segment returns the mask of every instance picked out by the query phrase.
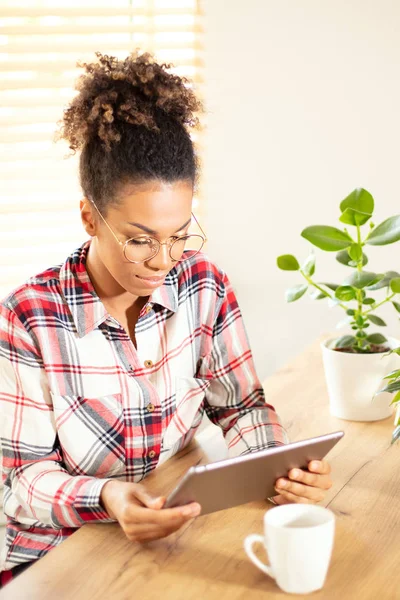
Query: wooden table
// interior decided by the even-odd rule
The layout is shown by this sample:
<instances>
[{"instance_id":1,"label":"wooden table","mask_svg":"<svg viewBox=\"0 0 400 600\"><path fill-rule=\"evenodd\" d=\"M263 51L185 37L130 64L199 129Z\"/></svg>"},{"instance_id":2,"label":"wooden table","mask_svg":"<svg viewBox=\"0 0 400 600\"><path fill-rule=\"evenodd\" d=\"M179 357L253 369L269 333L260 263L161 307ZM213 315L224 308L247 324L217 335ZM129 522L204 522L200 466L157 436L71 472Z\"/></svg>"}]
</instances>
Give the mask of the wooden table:
<instances>
[{"instance_id":1,"label":"wooden table","mask_svg":"<svg viewBox=\"0 0 400 600\"><path fill-rule=\"evenodd\" d=\"M247 558L243 549L243 539L251 532L261 533L263 513L270 507L263 502L248 504L195 519L169 538L142 546L128 541L117 524L86 525L6 587L0 595L1 600L71 600L124 599L147 600L197 600L205 598L223 600L258 600L263 597L280 598L284 595L273 581L259 571ZM313 594L313 598L353 600L393 600L400 597L399 561L400 557L400 445L390 446L393 419L372 423L346 422L330 416L318 341L305 350L297 359L268 379L264 385L268 399L275 405L293 441L341 429L347 434L330 454L334 484L323 503L336 513L337 521L335 544L332 561L324 590ZM153 492L168 492L190 465L222 458L227 453L218 429L212 428L212 436L205 430L196 442L156 470L145 482Z\"/></svg>"}]
</instances>

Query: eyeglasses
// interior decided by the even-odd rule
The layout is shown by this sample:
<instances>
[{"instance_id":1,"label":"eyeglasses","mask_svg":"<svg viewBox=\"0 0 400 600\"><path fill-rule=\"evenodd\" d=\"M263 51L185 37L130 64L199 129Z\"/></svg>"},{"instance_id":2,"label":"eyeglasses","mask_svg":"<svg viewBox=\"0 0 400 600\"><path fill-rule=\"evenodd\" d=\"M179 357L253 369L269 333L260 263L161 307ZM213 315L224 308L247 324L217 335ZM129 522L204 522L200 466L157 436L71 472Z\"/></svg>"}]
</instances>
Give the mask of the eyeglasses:
<instances>
[{"instance_id":1,"label":"eyeglasses","mask_svg":"<svg viewBox=\"0 0 400 600\"><path fill-rule=\"evenodd\" d=\"M123 242L119 239L98 208L92 198L89 199L119 245L123 247L123 253L127 261L138 264L145 262L155 257L158 253L162 245L167 245L169 248L169 253L170 257L173 262L182 262L191 258L197 254L202 248L207 239L205 234L193 213L191 213L203 235L197 234L191 234L180 236L173 236L173 241L161 242L157 239L147 235L138 235ZM188 253L183 257L184 251Z\"/></svg>"}]
</instances>

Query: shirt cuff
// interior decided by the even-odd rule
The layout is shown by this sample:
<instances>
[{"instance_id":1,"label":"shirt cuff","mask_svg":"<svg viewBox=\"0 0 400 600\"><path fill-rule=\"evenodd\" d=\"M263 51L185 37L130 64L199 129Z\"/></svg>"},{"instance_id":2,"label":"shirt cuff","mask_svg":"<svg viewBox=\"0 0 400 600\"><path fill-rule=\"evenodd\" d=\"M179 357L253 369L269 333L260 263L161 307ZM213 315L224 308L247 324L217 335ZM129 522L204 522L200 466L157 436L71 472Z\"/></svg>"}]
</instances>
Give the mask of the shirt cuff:
<instances>
[{"instance_id":1,"label":"shirt cuff","mask_svg":"<svg viewBox=\"0 0 400 600\"><path fill-rule=\"evenodd\" d=\"M101 523L115 522L115 520L111 518L101 504L100 499L101 492L105 484L111 480L110 478L106 479L100 479L88 477L71 477L71 489L68 485L59 495L68 496L71 500L70 504L68 501L60 503L56 501L53 505L53 522L58 525L73 527L79 527L86 523L94 522Z\"/></svg>"}]
</instances>

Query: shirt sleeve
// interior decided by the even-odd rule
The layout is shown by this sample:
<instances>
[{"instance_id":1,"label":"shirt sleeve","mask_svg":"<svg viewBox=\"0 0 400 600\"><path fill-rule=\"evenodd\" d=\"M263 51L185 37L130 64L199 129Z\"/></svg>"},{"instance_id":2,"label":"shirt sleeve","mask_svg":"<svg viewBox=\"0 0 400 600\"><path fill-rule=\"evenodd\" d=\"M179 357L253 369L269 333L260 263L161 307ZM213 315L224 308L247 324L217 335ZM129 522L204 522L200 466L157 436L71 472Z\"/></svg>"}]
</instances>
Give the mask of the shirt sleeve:
<instances>
[{"instance_id":1,"label":"shirt sleeve","mask_svg":"<svg viewBox=\"0 0 400 600\"><path fill-rule=\"evenodd\" d=\"M78 527L88 522L108 522L112 521L100 503L101 489L109 479L101 479L85 476L71 476L63 465L62 453L58 441L52 404L46 376L40 354L27 330L11 309L0 304L0 438L3 457L4 511L11 518L21 523L29 525L44 524L56 529L67 527Z\"/></svg>"},{"instance_id":2,"label":"shirt sleeve","mask_svg":"<svg viewBox=\"0 0 400 600\"><path fill-rule=\"evenodd\" d=\"M212 422L221 427L231 456L241 455L269 447L282 445L288 442L288 437L274 408L266 402L264 391L256 373L253 359L240 309L229 279L223 273L223 296L213 328L212 339L212 349L202 367L207 369L206 377L211 382L206 391L205 411Z\"/></svg>"}]
</instances>

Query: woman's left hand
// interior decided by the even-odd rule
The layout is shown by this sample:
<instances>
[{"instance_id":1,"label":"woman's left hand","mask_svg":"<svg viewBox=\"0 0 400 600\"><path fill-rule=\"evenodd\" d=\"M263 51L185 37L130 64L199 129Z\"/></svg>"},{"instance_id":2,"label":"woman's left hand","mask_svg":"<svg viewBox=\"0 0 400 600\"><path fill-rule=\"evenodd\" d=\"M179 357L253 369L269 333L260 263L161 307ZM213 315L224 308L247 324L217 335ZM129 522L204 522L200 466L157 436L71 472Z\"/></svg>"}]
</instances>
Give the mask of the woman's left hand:
<instances>
[{"instance_id":1,"label":"woman's left hand","mask_svg":"<svg viewBox=\"0 0 400 600\"><path fill-rule=\"evenodd\" d=\"M331 468L329 464L326 460L318 461L313 460L308 465L308 470L304 470L297 468L291 470L288 474L288 478L280 478L276 481L275 488L279 495L272 497L276 504L303 503L315 504L322 501L325 495L325 491L330 489L332 485L330 476Z\"/></svg>"}]
</instances>

